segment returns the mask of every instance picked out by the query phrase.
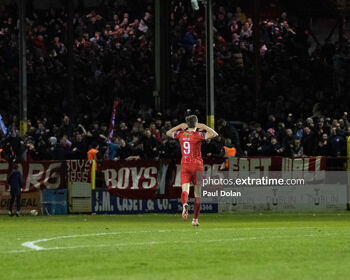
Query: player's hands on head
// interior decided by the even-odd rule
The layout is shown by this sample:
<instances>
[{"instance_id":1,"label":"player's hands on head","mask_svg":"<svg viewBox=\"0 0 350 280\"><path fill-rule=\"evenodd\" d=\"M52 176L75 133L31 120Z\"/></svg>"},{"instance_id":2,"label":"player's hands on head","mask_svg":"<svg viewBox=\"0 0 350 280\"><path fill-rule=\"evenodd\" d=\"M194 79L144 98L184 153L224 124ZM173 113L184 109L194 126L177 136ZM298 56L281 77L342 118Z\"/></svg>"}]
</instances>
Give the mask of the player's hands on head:
<instances>
[{"instance_id":1,"label":"player's hands on head","mask_svg":"<svg viewBox=\"0 0 350 280\"><path fill-rule=\"evenodd\" d=\"M180 126L180 127L182 130L186 130L188 127L189 126L185 123L181 123Z\"/></svg>"},{"instance_id":2,"label":"player's hands on head","mask_svg":"<svg viewBox=\"0 0 350 280\"><path fill-rule=\"evenodd\" d=\"M201 129L205 129L204 124L201 123L197 123L196 126L197 128Z\"/></svg>"}]
</instances>

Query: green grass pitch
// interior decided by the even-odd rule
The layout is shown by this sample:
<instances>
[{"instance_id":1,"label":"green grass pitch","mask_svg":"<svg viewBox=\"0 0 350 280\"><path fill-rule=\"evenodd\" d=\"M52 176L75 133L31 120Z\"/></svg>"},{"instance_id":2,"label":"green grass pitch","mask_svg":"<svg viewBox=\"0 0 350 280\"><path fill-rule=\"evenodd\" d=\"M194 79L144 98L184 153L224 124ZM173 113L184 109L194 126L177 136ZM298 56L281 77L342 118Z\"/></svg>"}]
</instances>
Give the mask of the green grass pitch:
<instances>
[{"instance_id":1,"label":"green grass pitch","mask_svg":"<svg viewBox=\"0 0 350 280\"><path fill-rule=\"evenodd\" d=\"M208 214L200 216L200 228L193 228L189 221L183 222L180 215L128 215L100 216L78 215L47 217L14 217L0 216L0 279L82 279L86 280L137 279L283 279L350 279L350 213L343 212L331 214L279 214L275 213L263 214Z\"/></svg>"}]
</instances>

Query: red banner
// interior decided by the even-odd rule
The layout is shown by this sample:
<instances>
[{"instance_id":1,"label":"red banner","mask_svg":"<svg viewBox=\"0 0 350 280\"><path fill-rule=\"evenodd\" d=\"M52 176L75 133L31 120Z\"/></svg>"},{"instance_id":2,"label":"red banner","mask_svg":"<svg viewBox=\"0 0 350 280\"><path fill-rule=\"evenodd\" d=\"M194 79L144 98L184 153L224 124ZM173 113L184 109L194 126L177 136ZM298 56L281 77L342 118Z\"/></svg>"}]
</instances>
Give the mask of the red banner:
<instances>
[{"instance_id":1,"label":"red banner","mask_svg":"<svg viewBox=\"0 0 350 280\"><path fill-rule=\"evenodd\" d=\"M151 198L155 196L158 185L158 173L160 164L159 161L117 161L105 160L102 164L102 169L106 186L111 193L116 196L128 198L141 199Z\"/></svg>"},{"instance_id":2,"label":"red banner","mask_svg":"<svg viewBox=\"0 0 350 280\"><path fill-rule=\"evenodd\" d=\"M124 198L139 199L172 198L178 198L181 192L180 173L181 167L180 163L172 160L163 160L159 161L103 161L102 170L107 188L112 195ZM250 158L232 158L231 170L236 171L252 171L256 170L267 171L312 171L325 170L326 162L324 157L319 157L297 158L293 159L280 157L254 157ZM224 159L207 159L204 163L204 172L211 174L224 170Z\"/></svg>"},{"instance_id":3,"label":"red banner","mask_svg":"<svg viewBox=\"0 0 350 280\"><path fill-rule=\"evenodd\" d=\"M262 157L240 158L233 158L231 168L232 171L252 171L256 170L267 171L314 171L325 170L326 166L326 158L320 156L318 157L305 157L295 158L273 157Z\"/></svg>"},{"instance_id":4,"label":"red banner","mask_svg":"<svg viewBox=\"0 0 350 280\"><path fill-rule=\"evenodd\" d=\"M104 177L104 181L111 194L121 197L139 199L171 198L175 198L179 197L181 191L180 176L181 167L179 161L170 160L152 161L112 161L104 160L102 163L102 172ZM19 164L19 169L23 176L23 187L26 193L40 189L52 189L65 188L67 184L67 177L74 182L90 182L91 162L86 160L73 160L65 162L53 161L36 162ZM293 159L280 157L254 157L250 158L233 158L231 161L231 169L234 171L251 171L255 170L270 171L311 171L326 170L326 158L322 157L311 157L297 158ZM212 159L205 160L204 171L214 174L224 169L224 159ZM7 182L7 178L11 170L11 166L7 163L0 163L0 185L5 186Z\"/></svg>"},{"instance_id":5,"label":"red banner","mask_svg":"<svg viewBox=\"0 0 350 280\"><path fill-rule=\"evenodd\" d=\"M67 172L66 163L58 161L47 161L43 162L39 162L23 163L18 164L19 171L21 172L23 180L23 186L24 192L28 192L35 191L39 189L55 189L62 188L66 187L67 183L66 176ZM7 185L7 179L12 169L11 165L7 163L0 163L0 185Z\"/></svg>"},{"instance_id":6,"label":"red banner","mask_svg":"<svg viewBox=\"0 0 350 280\"><path fill-rule=\"evenodd\" d=\"M67 172L68 180L72 182L82 182L91 183L91 173L92 161L90 160L68 160L67 162L66 160L67 168Z\"/></svg>"}]
</instances>

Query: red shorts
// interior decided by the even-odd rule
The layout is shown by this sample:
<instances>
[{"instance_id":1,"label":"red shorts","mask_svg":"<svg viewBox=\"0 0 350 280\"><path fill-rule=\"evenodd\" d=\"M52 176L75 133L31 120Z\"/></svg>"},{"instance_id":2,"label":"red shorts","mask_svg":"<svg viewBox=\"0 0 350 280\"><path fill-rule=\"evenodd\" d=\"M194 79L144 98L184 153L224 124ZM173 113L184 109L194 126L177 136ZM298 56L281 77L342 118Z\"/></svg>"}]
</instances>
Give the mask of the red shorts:
<instances>
[{"instance_id":1,"label":"red shorts","mask_svg":"<svg viewBox=\"0 0 350 280\"><path fill-rule=\"evenodd\" d=\"M196 180L197 172L199 171L203 171L203 167L202 165L198 165L188 164L184 163L186 164L181 164L181 185L185 184L186 183L193 183L195 186L196 184Z\"/></svg>"}]
</instances>

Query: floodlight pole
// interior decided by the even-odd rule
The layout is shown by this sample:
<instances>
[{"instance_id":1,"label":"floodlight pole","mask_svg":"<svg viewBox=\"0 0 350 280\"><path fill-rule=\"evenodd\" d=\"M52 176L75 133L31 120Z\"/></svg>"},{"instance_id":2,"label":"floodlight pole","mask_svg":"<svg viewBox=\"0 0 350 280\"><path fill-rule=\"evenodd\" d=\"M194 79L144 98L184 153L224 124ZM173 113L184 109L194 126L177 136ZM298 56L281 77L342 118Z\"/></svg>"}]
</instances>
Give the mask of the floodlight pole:
<instances>
[{"instance_id":1,"label":"floodlight pole","mask_svg":"<svg viewBox=\"0 0 350 280\"><path fill-rule=\"evenodd\" d=\"M27 86L26 55L26 46L25 13L26 0L18 0L19 16L19 66L20 70L19 72L20 94L19 98L20 102L20 135L23 136L26 134L27 130Z\"/></svg>"},{"instance_id":2,"label":"floodlight pole","mask_svg":"<svg viewBox=\"0 0 350 280\"><path fill-rule=\"evenodd\" d=\"M213 44L214 46L213 39L213 27L212 4L212 0L203 0L205 8L206 20L206 117L207 125L213 129L214 129L215 125L214 97L214 51Z\"/></svg>"}]
</instances>

